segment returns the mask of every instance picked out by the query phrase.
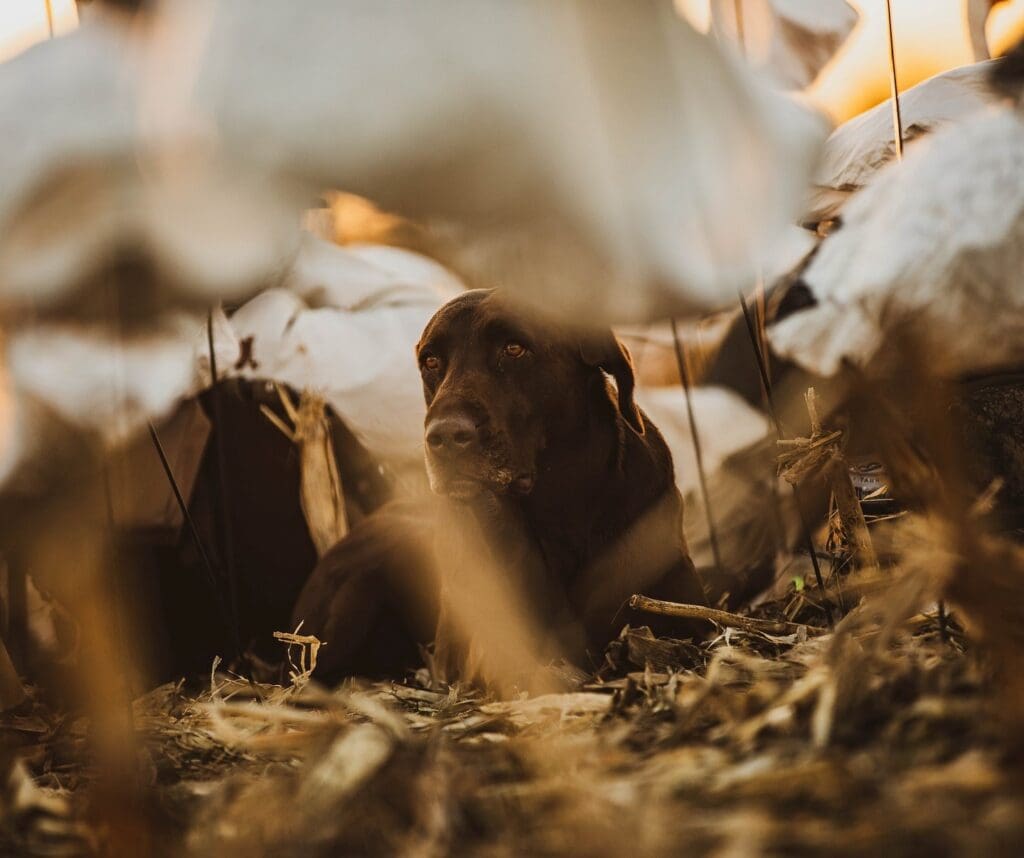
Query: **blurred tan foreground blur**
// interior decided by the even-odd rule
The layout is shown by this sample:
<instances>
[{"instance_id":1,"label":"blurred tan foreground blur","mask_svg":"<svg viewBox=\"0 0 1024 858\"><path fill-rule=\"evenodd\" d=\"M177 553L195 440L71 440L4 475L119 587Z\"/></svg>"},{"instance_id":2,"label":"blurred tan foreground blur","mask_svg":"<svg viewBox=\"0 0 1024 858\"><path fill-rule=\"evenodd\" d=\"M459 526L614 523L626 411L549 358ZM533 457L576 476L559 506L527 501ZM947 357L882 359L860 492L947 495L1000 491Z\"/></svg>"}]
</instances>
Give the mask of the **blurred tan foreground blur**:
<instances>
[{"instance_id":1,"label":"blurred tan foreground blur","mask_svg":"<svg viewBox=\"0 0 1024 858\"><path fill-rule=\"evenodd\" d=\"M1023 486L1020 276L1024 218L1020 53L992 61L984 33L992 3L961 3L969 61L903 91L899 161L887 102L834 129L807 104L823 101L841 64L880 22L875 10L844 2L710 2L704 35L669 1L507 0L258 4L237 1L80 2L80 27L65 33L66 4L41 3L49 38L0 64L0 823L0 849L23 855L480 854L1012 854L1024 831L1017 758L1024 697L1020 668ZM416 580L380 613L385 624L431 592L464 647L453 672L443 636L421 635L403 674L322 685L324 654L345 644L290 625L293 605L320 557L396 498L434 505L423 464L424 398L413 349L427 320L451 297L493 285L563 326L612 326L632 353L637 401L671 448L687 546L712 605L637 602L655 623L700 622L707 635L630 625L588 664L575 663L531 607L527 586L473 527L438 516L424 527L440 580ZM609 552L593 568L630 573L673 546L639 539L625 560Z\"/></svg>"}]
</instances>

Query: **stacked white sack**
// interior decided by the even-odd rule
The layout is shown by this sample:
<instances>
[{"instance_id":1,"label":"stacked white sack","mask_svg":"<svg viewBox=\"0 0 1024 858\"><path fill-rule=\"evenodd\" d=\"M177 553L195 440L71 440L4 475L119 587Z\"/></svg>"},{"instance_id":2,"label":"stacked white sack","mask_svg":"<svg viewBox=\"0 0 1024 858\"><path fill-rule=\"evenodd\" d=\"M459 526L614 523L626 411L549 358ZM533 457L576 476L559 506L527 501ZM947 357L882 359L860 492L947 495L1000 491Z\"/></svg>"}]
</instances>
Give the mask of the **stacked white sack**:
<instances>
[{"instance_id":1,"label":"stacked white sack","mask_svg":"<svg viewBox=\"0 0 1024 858\"><path fill-rule=\"evenodd\" d=\"M869 365L885 346L889 334L908 325L930 346L930 364L936 372L950 376L1024 361L1024 291L1019 287L1024 258L1024 117L1014 109L998 108L934 133L909 152L903 162L883 168L844 210L845 225L829 237L802 276L818 303L770 328L769 341L776 352L813 372L833 376L845 362L862 367Z\"/></svg>"}]
</instances>

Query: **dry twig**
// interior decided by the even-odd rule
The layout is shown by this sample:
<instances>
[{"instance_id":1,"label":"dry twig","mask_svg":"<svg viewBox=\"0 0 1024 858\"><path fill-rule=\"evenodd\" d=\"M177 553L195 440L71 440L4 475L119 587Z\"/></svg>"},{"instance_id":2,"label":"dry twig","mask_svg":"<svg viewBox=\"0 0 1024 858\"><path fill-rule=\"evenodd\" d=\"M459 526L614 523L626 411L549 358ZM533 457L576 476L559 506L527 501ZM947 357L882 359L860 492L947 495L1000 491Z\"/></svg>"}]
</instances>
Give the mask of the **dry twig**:
<instances>
[{"instance_id":1,"label":"dry twig","mask_svg":"<svg viewBox=\"0 0 1024 858\"><path fill-rule=\"evenodd\" d=\"M700 619L749 632L777 635L791 634L802 628L819 633L825 630L785 621L773 621L747 617L729 612L697 605L671 602L636 594L630 597L629 606L636 610L661 615L689 619Z\"/></svg>"}]
</instances>

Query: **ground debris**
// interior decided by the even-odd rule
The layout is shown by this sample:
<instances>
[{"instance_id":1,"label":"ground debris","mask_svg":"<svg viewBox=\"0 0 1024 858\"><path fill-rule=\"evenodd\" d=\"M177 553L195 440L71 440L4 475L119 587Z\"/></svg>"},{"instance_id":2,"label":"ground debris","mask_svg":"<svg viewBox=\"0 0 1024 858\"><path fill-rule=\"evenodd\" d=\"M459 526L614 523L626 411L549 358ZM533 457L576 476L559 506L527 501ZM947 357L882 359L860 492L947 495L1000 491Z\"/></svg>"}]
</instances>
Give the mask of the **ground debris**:
<instances>
[{"instance_id":1,"label":"ground debris","mask_svg":"<svg viewBox=\"0 0 1024 858\"><path fill-rule=\"evenodd\" d=\"M136 701L133 716L140 737L140 770L164 845L160 854L194 856L275 855L672 855L956 854L1015 855L1024 837L1024 786L994 710L999 704L986 661L940 629L935 613L920 613L896 588L890 612L863 602L829 633L775 635L727 627L703 644L656 637L647 628L626 628L599 671L563 693L498 700L467 686L438 691L423 674L392 682L350 682L332 691L306 675L288 687L250 681L215 671L204 691L178 684L164 685ZM6 744L18 738L3 800L5 824L0 845L20 855L89 854L102 846L102 833L88 828L91 771L75 750L85 728L36 704L3 721ZM792 592L758 608L767 621L783 617Z\"/></svg>"}]
</instances>

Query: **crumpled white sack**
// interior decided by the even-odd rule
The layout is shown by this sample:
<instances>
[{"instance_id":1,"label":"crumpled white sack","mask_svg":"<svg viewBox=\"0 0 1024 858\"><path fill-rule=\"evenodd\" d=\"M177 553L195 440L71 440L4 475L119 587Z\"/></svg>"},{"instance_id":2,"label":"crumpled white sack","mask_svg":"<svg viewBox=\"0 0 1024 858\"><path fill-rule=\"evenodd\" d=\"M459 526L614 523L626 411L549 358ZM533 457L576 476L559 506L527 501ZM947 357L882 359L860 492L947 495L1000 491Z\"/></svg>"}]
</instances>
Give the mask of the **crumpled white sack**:
<instances>
[{"instance_id":1,"label":"crumpled white sack","mask_svg":"<svg viewBox=\"0 0 1024 858\"><path fill-rule=\"evenodd\" d=\"M418 253L387 245L352 244L342 247L305 233L301 248L286 278L285 287L301 297L310 307L329 307L352 312L379 307L432 304L436 296L452 297L465 289L460 280L442 265Z\"/></svg>"},{"instance_id":2,"label":"crumpled white sack","mask_svg":"<svg viewBox=\"0 0 1024 858\"><path fill-rule=\"evenodd\" d=\"M1024 265L1024 116L1010 108L994 108L965 122L936 131L906 155L904 162L883 168L844 210L844 226L828 237L802 276L819 305L795 314L768 329L772 349L813 372L827 376L835 374L845 361L864 368L881 352L892 332L907 323L930 347L930 365L937 373L951 375L982 370L1024 360L1024 289L1020 288Z\"/></svg>"},{"instance_id":3,"label":"crumpled white sack","mask_svg":"<svg viewBox=\"0 0 1024 858\"><path fill-rule=\"evenodd\" d=\"M703 461L709 480L729 457L765 439L772 430L767 415L751 406L733 391L721 387L696 386L691 391L695 422L702 446ZM635 398L638 404L649 416L665 438L673 457L677 485L683 495L700 491L699 474L683 389L679 386L637 388ZM690 508L688 515L703 515L703 511Z\"/></svg>"},{"instance_id":4,"label":"crumpled white sack","mask_svg":"<svg viewBox=\"0 0 1024 858\"><path fill-rule=\"evenodd\" d=\"M442 266L418 254L392 247L374 246L340 247L307 234L300 254L283 287L267 290L241 307L227 320L234 343L252 337L251 354L256 366L225 367L225 373L257 379L273 379L296 388L318 391L369 451L381 460L399 469L422 462L422 436L425 405L413 350L428 320L446 300L463 290L458 280Z\"/></svg>"},{"instance_id":5,"label":"crumpled white sack","mask_svg":"<svg viewBox=\"0 0 1024 858\"><path fill-rule=\"evenodd\" d=\"M736 44L748 62L760 72L768 74L777 85L786 89L801 90L809 86L846 40L859 20L859 13L845 0L710 0L712 30L718 36ZM739 15L742 20L742 46L740 40Z\"/></svg>"},{"instance_id":6,"label":"crumpled white sack","mask_svg":"<svg viewBox=\"0 0 1024 858\"><path fill-rule=\"evenodd\" d=\"M895 150L891 98L838 127L826 140L820 164L815 173L809 206L803 220L812 223L835 217L852 193L870 182L880 168L895 158ZM899 94L904 142L912 141L944 125L964 120L998 101L986 82L995 60L960 67L934 76Z\"/></svg>"},{"instance_id":7,"label":"crumpled white sack","mask_svg":"<svg viewBox=\"0 0 1024 858\"><path fill-rule=\"evenodd\" d=\"M637 389L637 400L663 434L673 456L677 485L684 498L684 533L691 558L715 593L746 586L748 574L773 563L777 549L792 545L797 533L797 517L792 495L775 474L774 432L766 415L726 388L699 386L692 389L696 425L701 441L712 511L723 569L716 569L704 496L700 484L683 391L680 387Z\"/></svg>"},{"instance_id":8,"label":"crumpled white sack","mask_svg":"<svg viewBox=\"0 0 1024 858\"><path fill-rule=\"evenodd\" d=\"M495 282L579 321L633 321L706 309L731 301L738 286L746 286L780 230L797 216L824 124L801 108L772 96L744 66L681 20L668 0L596 3L585 0L440 0L412 3L390 0L256 4L241 0L214 3L192 104L214 122L222 139L274 167L287 167L371 198L385 208L413 218L439 218L465 225L467 240L500 237ZM195 3L164 3L167 17Z\"/></svg>"}]
</instances>

